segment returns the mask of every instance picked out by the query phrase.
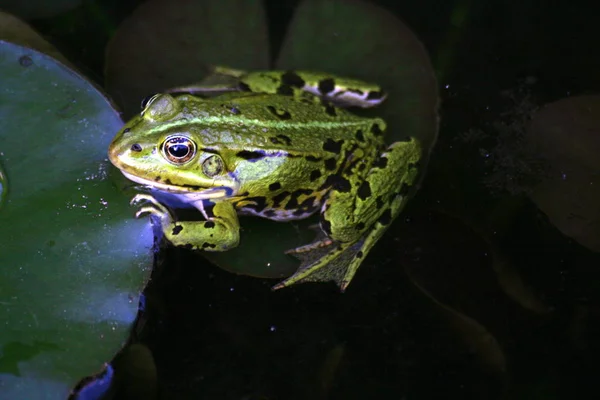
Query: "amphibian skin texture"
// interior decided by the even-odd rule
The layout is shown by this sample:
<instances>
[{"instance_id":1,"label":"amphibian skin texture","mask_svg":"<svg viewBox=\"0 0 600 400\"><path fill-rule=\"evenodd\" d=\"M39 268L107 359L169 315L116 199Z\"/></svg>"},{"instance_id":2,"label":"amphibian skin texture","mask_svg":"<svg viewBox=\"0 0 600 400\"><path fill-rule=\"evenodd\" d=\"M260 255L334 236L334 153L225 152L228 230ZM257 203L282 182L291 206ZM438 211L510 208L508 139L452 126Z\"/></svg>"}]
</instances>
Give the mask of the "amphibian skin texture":
<instances>
[{"instance_id":1,"label":"amphibian skin texture","mask_svg":"<svg viewBox=\"0 0 600 400\"><path fill-rule=\"evenodd\" d=\"M416 139L410 138L385 146L386 123L382 119L358 117L345 107L374 107L387 97L377 85L320 73L283 71L244 72L220 67L219 72L236 78L235 85L219 88L198 86L182 88L153 96L143 104L142 112L130 120L117 134L109 148L109 159L128 178L148 188L172 193L182 201L196 207L205 218L201 221L176 221L169 210L148 193L137 194L131 202L141 206L136 216L150 214L158 217L164 234L173 245L208 251L225 251L238 245L240 238L238 215L252 215L278 221L298 220L319 213L322 239L288 251L297 254L318 251L319 256L306 263L293 275L274 287L280 288L299 282L333 279L344 291L364 258L404 206L409 188L416 182L418 162L421 157L421 147ZM201 96L211 92L211 97Z\"/></svg>"}]
</instances>

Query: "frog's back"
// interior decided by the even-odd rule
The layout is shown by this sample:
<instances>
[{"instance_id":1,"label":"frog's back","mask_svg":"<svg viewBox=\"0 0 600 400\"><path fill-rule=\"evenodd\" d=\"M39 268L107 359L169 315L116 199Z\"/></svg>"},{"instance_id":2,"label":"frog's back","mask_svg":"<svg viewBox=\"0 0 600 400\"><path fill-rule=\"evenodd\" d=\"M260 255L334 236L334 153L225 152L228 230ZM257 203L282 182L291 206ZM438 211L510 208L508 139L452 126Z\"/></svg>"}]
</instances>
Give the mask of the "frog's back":
<instances>
[{"instance_id":1,"label":"frog's back","mask_svg":"<svg viewBox=\"0 0 600 400\"><path fill-rule=\"evenodd\" d=\"M292 153L310 153L315 154L327 151L325 143L339 143L354 141L366 143L379 142L386 125L381 119L359 117L344 109L335 107L325 102L315 101L315 97L297 99L290 96L258 93L234 93L206 99L197 98L197 101L185 101L187 108L182 115L184 119L194 120L195 129L201 133L203 143L206 147L227 145L228 149L245 149L250 148L283 150Z\"/></svg>"}]
</instances>

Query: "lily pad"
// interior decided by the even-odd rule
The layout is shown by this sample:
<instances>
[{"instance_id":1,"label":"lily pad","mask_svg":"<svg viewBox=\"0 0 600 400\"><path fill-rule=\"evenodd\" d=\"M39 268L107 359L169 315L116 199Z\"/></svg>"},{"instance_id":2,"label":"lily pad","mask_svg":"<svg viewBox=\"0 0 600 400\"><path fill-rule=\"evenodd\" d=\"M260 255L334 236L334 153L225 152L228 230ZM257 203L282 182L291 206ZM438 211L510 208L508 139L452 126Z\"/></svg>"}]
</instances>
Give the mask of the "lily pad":
<instances>
[{"instance_id":1,"label":"lily pad","mask_svg":"<svg viewBox=\"0 0 600 400\"><path fill-rule=\"evenodd\" d=\"M307 0L300 3L294 15L275 66L280 69L322 70L344 76L348 76L379 83L388 93L388 97L382 105L372 110L372 114L384 118L388 124L388 142L402 140L409 136L419 139L426 154L432 149L437 138L439 96L436 78L427 51L415 35L403 22L383 8L358 0ZM425 167L426 159L420 164Z\"/></svg>"},{"instance_id":2,"label":"lily pad","mask_svg":"<svg viewBox=\"0 0 600 400\"><path fill-rule=\"evenodd\" d=\"M597 155L600 151L600 96L580 96L561 100L547 105L534 114L526 138L529 145L552 166L548 177L531 191L530 198L549 218L553 225L566 235L572 238L582 245L593 251L600 252L600 167L600 160Z\"/></svg>"},{"instance_id":3,"label":"lily pad","mask_svg":"<svg viewBox=\"0 0 600 400\"><path fill-rule=\"evenodd\" d=\"M198 82L210 73L210 64L222 64L251 69L262 69L268 67L268 47L266 17L260 0L235 0L201 1L175 0L170 1L150 0L139 6L130 17L121 24L108 46L105 70L107 92L122 106L126 118L139 111L140 101L147 96L174 87Z\"/></svg>"},{"instance_id":4,"label":"lily pad","mask_svg":"<svg viewBox=\"0 0 600 400\"><path fill-rule=\"evenodd\" d=\"M429 152L436 140L438 123L438 88L427 52L411 31L398 19L383 9L365 2L348 0L325 1L311 0L301 2L296 11L275 64L268 64L266 25L261 4L256 2L243 2L257 7L249 11L232 0L224 3L216 0L202 2L203 10L210 10L211 21L203 21L208 12L177 6L178 2L150 1L143 6L119 29L107 52L107 83L110 93L131 112L147 94L167 88L200 81L212 65L225 64L230 67L254 70L271 68L286 69L306 69L336 73L382 84L389 93L387 104L364 114L383 116L389 122L390 142L412 136L420 139L426 155L420 164L424 172ZM242 218L241 246L223 253L204 253L206 257L224 269L246 275L277 278L288 276L298 268L298 262L283 251L311 242L315 234L307 228L315 219L299 223L280 223L258 218ZM191 13L203 19L189 22L187 17ZM200 25L203 39L194 39ZM139 45L141 36L152 45ZM225 36L220 33L224 25L229 30ZM239 45L240 37L244 37L244 46ZM260 16L251 21L247 15ZM168 29L162 25L168 26L169 35L160 34ZM236 44L229 43L232 36Z\"/></svg>"},{"instance_id":5,"label":"lily pad","mask_svg":"<svg viewBox=\"0 0 600 400\"><path fill-rule=\"evenodd\" d=\"M18 18L10 14L0 11L0 38L3 40L36 50L51 56L67 66L72 67L68 60L40 35L27 24ZM0 8L2 8L1 2L0 4Z\"/></svg>"},{"instance_id":6,"label":"lily pad","mask_svg":"<svg viewBox=\"0 0 600 400\"><path fill-rule=\"evenodd\" d=\"M3 126L0 135L0 159L11 186L0 213L0 319L4 322L0 341L0 384L3 399L65 399L79 378L100 372L127 340L130 328L137 313L139 296L147 280L151 261L152 234L147 222L124 218L133 211L122 200L122 193L107 179L109 162L106 158L106 149L114 133L122 124L118 114L103 95L76 73L49 56L9 42L0 41L0 72L3 88L0 94L0 116Z\"/></svg>"}]
</instances>

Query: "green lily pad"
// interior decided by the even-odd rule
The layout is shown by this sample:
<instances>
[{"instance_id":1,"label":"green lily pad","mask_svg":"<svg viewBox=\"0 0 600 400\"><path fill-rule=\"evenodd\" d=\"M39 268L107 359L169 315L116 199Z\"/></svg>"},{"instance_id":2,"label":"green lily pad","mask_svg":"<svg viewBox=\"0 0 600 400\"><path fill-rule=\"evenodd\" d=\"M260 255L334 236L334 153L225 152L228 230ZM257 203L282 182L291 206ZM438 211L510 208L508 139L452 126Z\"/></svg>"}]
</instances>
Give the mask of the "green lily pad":
<instances>
[{"instance_id":1,"label":"green lily pad","mask_svg":"<svg viewBox=\"0 0 600 400\"><path fill-rule=\"evenodd\" d=\"M297 8L275 65L268 65L266 29L261 3L244 2L257 7L250 14L243 8L232 6L235 1L223 2L203 1L201 6L211 10L211 22L194 20L193 29L186 24L191 8L179 8L176 2L150 1L132 16L117 33L107 52L107 80L110 92L130 110L147 94L166 88L200 81L211 65L224 64L234 68L257 69L275 68L320 70L381 83L390 94L386 105L364 114L383 116L389 123L390 141L402 140L409 136L417 137L425 150L425 158L420 164L425 169L429 152L436 140L438 121L438 90L433 70L426 51L411 31L398 19L383 9L365 2L347 0L325 1L312 0L301 2ZM318 219L292 223L280 223L258 218L242 218L241 244L235 249L222 253L204 253L205 257L225 269L236 273L264 277L279 278L291 275L300 265L295 258L285 255L283 251L311 242L316 233L306 228ZM154 42L153 37L166 30L161 19L163 15L169 21L179 21L168 25L169 35L162 35ZM202 42L194 42L198 26L202 26ZM152 45L138 46L140 35L144 35ZM122 93L135 94L135 98L123 100ZM231 30L225 35L219 36L224 25ZM262 16L250 23L248 14ZM155 30L148 30L147 25L155 26ZM230 37L235 37L235 44L230 43ZM238 41L244 37L243 47ZM203 18L206 13L195 13ZM225 13L220 7L230 9ZM243 27L238 31L237 23ZM157 12L161 17L155 20Z\"/></svg>"},{"instance_id":2,"label":"green lily pad","mask_svg":"<svg viewBox=\"0 0 600 400\"><path fill-rule=\"evenodd\" d=\"M3 323L0 339L0 383L2 399L64 399L82 377L100 372L123 345L138 310L139 297L148 277L151 258L152 233L147 222L124 218L133 212L122 200L122 193L107 179L109 162L106 158L106 149L114 133L122 124L118 114L103 95L77 74L54 59L37 51L0 40L0 72L3 89L0 95L0 117L3 127L0 133L0 152L5 174L10 181L10 190L0 212L0 319Z\"/></svg>"},{"instance_id":3,"label":"green lily pad","mask_svg":"<svg viewBox=\"0 0 600 400\"><path fill-rule=\"evenodd\" d=\"M150 0L139 6L130 17L123 22L108 45L105 70L107 91L122 108L127 118L139 111L140 101L147 96L174 87L198 82L210 73L209 65L214 64L234 65L240 68L259 69L268 67L268 48L266 18L261 0L235 0L201 1L175 0L170 1Z\"/></svg>"}]
</instances>

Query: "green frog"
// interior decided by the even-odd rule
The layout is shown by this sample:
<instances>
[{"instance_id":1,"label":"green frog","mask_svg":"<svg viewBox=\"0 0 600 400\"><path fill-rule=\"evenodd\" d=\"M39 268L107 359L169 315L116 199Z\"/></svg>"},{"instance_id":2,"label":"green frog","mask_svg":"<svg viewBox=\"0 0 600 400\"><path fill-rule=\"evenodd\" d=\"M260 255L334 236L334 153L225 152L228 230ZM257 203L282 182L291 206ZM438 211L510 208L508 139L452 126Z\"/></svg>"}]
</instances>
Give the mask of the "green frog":
<instances>
[{"instance_id":1,"label":"green frog","mask_svg":"<svg viewBox=\"0 0 600 400\"><path fill-rule=\"evenodd\" d=\"M321 236L314 242L289 250L289 254L317 252L319 256L273 288L278 289L299 282L321 280L323 276L334 280L344 292L369 251L401 211L411 186L415 184L422 151L418 140L409 137L386 147L384 139L387 124L382 119L356 116L347 107L374 107L387 97L378 85L322 73L303 71L262 71L246 72L222 67L216 72L233 78L234 83L221 87L199 85L174 89L143 101L141 113L126 123L109 146L109 159L129 179L149 189L168 192L200 212L204 220L187 221L176 219L170 210L149 193L136 194L131 203L140 207L136 217L149 214L158 217L164 235L173 245L208 251L224 251L236 247L241 239L238 215L252 215L278 221L299 220L319 212ZM327 269L336 267L336 272L327 273Z\"/></svg>"}]
</instances>

